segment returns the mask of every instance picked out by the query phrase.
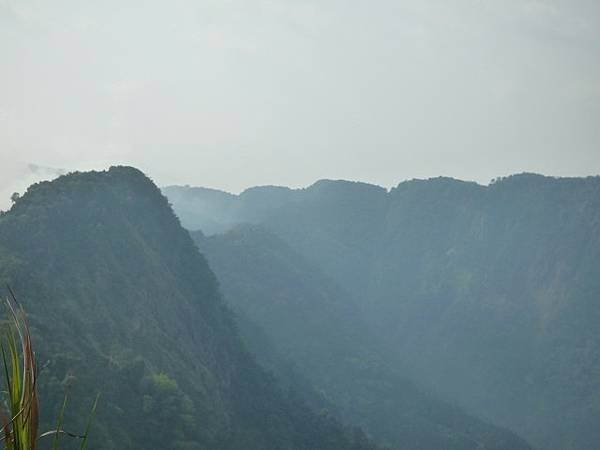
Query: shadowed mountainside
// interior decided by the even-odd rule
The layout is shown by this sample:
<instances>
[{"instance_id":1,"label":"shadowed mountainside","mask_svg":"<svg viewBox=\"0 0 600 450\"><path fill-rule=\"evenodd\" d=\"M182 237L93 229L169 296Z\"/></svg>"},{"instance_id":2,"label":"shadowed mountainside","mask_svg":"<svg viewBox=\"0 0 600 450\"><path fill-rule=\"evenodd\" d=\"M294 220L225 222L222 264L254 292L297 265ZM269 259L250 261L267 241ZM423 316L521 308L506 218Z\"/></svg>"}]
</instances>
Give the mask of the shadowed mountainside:
<instances>
[{"instance_id":1,"label":"shadowed mountainside","mask_svg":"<svg viewBox=\"0 0 600 450\"><path fill-rule=\"evenodd\" d=\"M555 179L527 173L499 179L488 187L446 178L406 181L389 192L376 186L342 181L322 180L305 189L259 188L229 198L230 214L220 232L242 223L260 224L353 295L370 331L382 342L387 356L411 371L404 374L492 422L512 429L543 449L592 449L600 439L597 425L600 421L600 338L596 332L600 314L600 177ZM191 229L204 227L199 217L217 217L221 204L204 191L172 187L164 189L184 224ZM193 208L200 196L205 206ZM196 211L197 217L186 215L186 211ZM178 208L185 201L186 210Z\"/></svg>"},{"instance_id":2,"label":"shadowed mountainside","mask_svg":"<svg viewBox=\"0 0 600 450\"><path fill-rule=\"evenodd\" d=\"M260 326L276 350L276 357L263 339L257 340L251 330L243 334L250 348L264 364L274 368L285 379L286 372L281 373L281 356L294 363L295 372L311 382L315 389L343 420L361 426L393 448L405 448L415 450L440 449L530 449L524 441L507 431L485 424L430 393L425 393L404 377L402 367L391 363L369 331L350 295L276 236L255 226L240 226L225 234L205 238L200 231L192 234L220 281L225 297L237 311Z\"/></svg>"}]
</instances>

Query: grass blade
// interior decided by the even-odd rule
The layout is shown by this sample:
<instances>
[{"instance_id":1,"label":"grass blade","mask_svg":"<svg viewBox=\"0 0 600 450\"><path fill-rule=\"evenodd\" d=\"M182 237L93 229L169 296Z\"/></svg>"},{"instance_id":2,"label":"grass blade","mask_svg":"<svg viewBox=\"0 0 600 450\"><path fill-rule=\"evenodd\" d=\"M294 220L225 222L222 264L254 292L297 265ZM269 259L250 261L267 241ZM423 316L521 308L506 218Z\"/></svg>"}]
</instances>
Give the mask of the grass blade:
<instances>
[{"instance_id":1,"label":"grass blade","mask_svg":"<svg viewBox=\"0 0 600 450\"><path fill-rule=\"evenodd\" d=\"M62 406L60 411L56 430L56 435L55 433L52 448L52 450L57 450L58 448L59 437L61 433L60 433L63 421L67 403L68 399L68 395L66 392L65 394Z\"/></svg>"},{"instance_id":2,"label":"grass blade","mask_svg":"<svg viewBox=\"0 0 600 450\"><path fill-rule=\"evenodd\" d=\"M99 393L98 393L93 404L85 431L83 440L80 447L80 450L85 450L87 443L88 438L91 425L95 416L97 406L100 395Z\"/></svg>"}]
</instances>

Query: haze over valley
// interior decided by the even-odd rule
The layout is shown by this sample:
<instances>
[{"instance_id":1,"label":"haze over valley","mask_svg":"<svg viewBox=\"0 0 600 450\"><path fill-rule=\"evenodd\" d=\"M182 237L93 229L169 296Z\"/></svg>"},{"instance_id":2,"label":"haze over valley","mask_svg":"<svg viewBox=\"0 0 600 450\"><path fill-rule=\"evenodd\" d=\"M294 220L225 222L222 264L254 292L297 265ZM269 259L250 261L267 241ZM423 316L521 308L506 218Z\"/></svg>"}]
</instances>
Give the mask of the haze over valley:
<instances>
[{"instance_id":1,"label":"haze over valley","mask_svg":"<svg viewBox=\"0 0 600 450\"><path fill-rule=\"evenodd\" d=\"M372 2L267 0L79 1L0 0L0 304L0 395L1 447L7 450L65 449L272 450L591 450L600 448L600 22L600 3L594 0L379 0Z\"/></svg>"}]
</instances>

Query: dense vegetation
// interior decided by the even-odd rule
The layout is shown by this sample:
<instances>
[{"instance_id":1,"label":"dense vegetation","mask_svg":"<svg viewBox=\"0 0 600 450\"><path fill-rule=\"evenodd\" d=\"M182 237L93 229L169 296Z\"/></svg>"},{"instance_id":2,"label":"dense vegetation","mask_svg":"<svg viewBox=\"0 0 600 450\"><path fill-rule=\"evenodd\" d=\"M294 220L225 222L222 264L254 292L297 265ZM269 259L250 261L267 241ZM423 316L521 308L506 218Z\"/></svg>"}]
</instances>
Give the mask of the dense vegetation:
<instances>
[{"instance_id":1,"label":"dense vegetation","mask_svg":"<svg viewBox=\"0 0 600 450\"><path fill-rule=\"evenodd\" d=\"M267 343L242 321L242 332L246 342L262 363L271 367L284 379L290 374L286 361L296 363L291 376L307 379L322 397L322 404L348 421L358 424L393 448L420 450L445 448L449 450L490 449L529 449L525 442L508 432L483 423L451 405L423 392L403 376L402 368L389 363L377 342L370 334L350 296L276 236L255 226L240 226L225 234L206 238L200 231L192 234L219 279L225 296L242 316L258 324L268 337Z\"/></svg>"},{"instance_id":2,"label":"dense vegetation","mask_svg":"<svg viewBox=\"0 0 600 450\"><path fill-rule=\"evenodd\" d=\"M370 449L374 447L358 429L348 430L327 414L317 414L278 387L275 379L259 367L241 343L232 314L222 301L215 277L157 187L140 172L132 168L116 167L106 172L75 173L32 186L0 219L0 283L10 283L28 313L37 358L44 367L39 376L42 429L54 428L66 389L70 399L64 420L66 429L83 430L97 391L102 393L88 447L96 449ZM80 444L65 441L63 449Z\"/></svg>"},{"instance_id":3,"label":"dense vegetation","mask_svg":"<svg viewBox=\"0 0 600 450\"><path fill-rule=\"evenodd\" d=\"M356 304L370 332L379 339L387 359L403 365L406 375L494 423L511 428L541 448L588 450L600 443L600 336L597 332L600 312L600 178L558 179L529 174L501 178L487 187L445 178L407 181L390 191L366 184L323 180L306 189L255 188L237 196L218 194L208 190L172 187L164 190L187 228L223 232L241 223L260 224L345 290L347 301ZM240 297L256 298L251 290ZM254 283L262 287L263 274ZM232 240L224 236L215 241ZM205 225L212 219L212 228Z\"/></svg>"}]
</instances>

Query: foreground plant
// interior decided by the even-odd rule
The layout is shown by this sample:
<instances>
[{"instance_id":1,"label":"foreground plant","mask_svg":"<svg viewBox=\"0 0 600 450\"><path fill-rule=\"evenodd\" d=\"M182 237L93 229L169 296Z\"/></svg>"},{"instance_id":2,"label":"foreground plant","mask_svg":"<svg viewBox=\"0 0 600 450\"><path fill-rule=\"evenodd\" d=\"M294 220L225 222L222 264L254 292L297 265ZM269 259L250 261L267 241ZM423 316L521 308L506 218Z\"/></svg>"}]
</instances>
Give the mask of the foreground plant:
<instances>
[{"instance_id":1,"label":"foreground plant","mask_svg":"<svg viewBox=\"0 0 600 450\"><path fill-rule=\"evenodd\" d=\"M57 450L60 436L64 435L74 438L81 439L81 450L86 448L91 422L95 413L98 397L94 402L84 435L78 435L62 430L62 423L67 401L66 395L59 416L57 428L39 435L39 402L37 390L37 382L38 372L29 329L24 311L18 303L14 294L9 287L10 296L4 300L10 315L9 325L6 335L6 342L0 344L6 384L6 408L8 412L0 410L0 417L3 423L0 440L4 441L4 450L36 450L39 438L54 436L54 441L51 449Z\"/></svg>"}]
</instances>

